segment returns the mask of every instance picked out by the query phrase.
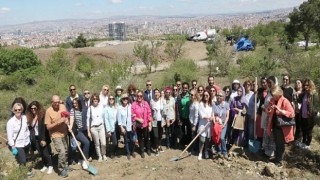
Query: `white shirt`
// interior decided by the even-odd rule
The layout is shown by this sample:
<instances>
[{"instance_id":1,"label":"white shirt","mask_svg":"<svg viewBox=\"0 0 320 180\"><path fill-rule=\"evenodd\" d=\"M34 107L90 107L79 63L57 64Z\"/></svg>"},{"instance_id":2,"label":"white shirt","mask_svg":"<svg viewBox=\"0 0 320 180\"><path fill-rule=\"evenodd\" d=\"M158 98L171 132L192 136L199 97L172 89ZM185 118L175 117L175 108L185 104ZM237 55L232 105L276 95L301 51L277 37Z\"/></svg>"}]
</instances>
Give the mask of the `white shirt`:
<instances>
[{"instance_id":1,"label":"white shirt","mask_svg":"<svg viewBox=\"0 0 320 180\"><path fill-rule=\"evenodd\" d=\"M18 120L15 116L11 117L7 123L6 132L7 130L7 137L9 146L13 146L17 147L22 148L26 146L30 143L30 134L27 123L27 119L25 115L21 115L21 120ZM18 133L21 126L21 129L19 135L18 134ZM14 143L15 139L17 141ZM18 135L18 138L17 136Z\"/></svg>"},{"instance_id":2,"label":"white shirt","mask_svg":"<svg viewBox=\"0 0 320 180\"><path fill-rule=\"evenodd\" d=\"M190 105L189 118L189 119L192 125L195 126L198 124L199 110L199 102L194 102Z\"/></svg>"},{"instance_id":3,"label":"white shirt","mask_svg":"<svg viewBox=\"0 0 320 180\"><path fill-rule=\"evenodd\" d=\"M95 126L99 125L104 124L104 113L102 105L99 104L98 106L94 107L95 106L91 106L88 108L87 115L87 126L89 126L90 124L90 117L92 118L91 122L91 127L94 126ZM91 112L92 110L92 114Z\"/></svg>"},{"instance_id":4,"label":"white shirt","mask_svg":"<svg viewBox=\"0 0 320 180\"><path fill-rule=\"evenodd\" d=\"M109 95L105 96L101 93L99 96L99 101L100 99L99 104L100 105L104 106L102 107L105 108L107 106L108 102L108 96Z\"/></svg>"},{"instance_id":5,"label":"white shirt","mask_svg":"<svg viewBox=\"0 0 320 180\"><path fill-rule=\"evenodd\" d=\"M161 99L160 99L156 101L152 99L151 100L151 107L153 111L153 118L154 118L158 121L162 121L162 116L161 112L163 109L163 103L161 101Z\"/></svg>"},{"instance_id":6,"label":"white shirt","mask_svg":"<svg viewBox=\"0 0 320 180\"><path fill-rule=\"evenodd\" d=\"M38 128L38 120L34 121L36 120L33 120L32 125L33 128L34 126L33 130L34 128L35 136L37 136L39 135ZM36 124L35 125L35 123L36 123Z\"/></svg>"},{"instance_id":7,"label":"white shirt","mask_svg":"<svg viewBox=\"0 0 320 180\"><path fill-rule=\"evenodd\" d=\"M213 110L212 106L207 105L206 108L203 102L200 102L199 107L199 124L198 133L203 130L205 126L208 122L208 120L203 117L211 117L213 112ZM206 128L201 134L202 137L208 137L208 139L211 135L211 127L210 125L206 127Z\"/></svg>"}]
</instances>

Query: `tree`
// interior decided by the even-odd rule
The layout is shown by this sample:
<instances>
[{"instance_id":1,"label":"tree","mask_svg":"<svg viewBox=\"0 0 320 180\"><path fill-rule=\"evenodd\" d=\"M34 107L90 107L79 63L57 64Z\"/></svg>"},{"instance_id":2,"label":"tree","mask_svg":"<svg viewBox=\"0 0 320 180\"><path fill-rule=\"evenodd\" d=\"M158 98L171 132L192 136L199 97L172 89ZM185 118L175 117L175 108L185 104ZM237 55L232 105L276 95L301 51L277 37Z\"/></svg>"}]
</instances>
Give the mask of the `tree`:
<instances>
[{"instance_id":1,"label":"tree","mask_svg":"<svg viewBox=\"0 0 320 180\"><path fill-rule=\"evenodd\" d=\"M151 73L152 69L152 65L153 66L156 68L159 62L159 55L158 53L160 48L162 44L160 41L156 41L153 40L149 41L140 41L136 44L135 45L133 51L134 55L140 60L141 60L146 67L148 73Z\"/></svg>"},{"instance_id":2,"label":"tree","mask_svg":"<svg viewBox=\"0 0 320 180\"><path fill-rule=\"evenodd\" d=\"M85 36L81 33L72 44L73 47L76 48L80 48L87 47L87 39L83 37Z\"/></svg>"},{"instance_id":3,"label":"tree","mask_svg":"<svg viewBox=\"0 0 320 180\"><path fill-rule=\"evenodd\" d=\"M320 28L318 28L319 24L320 5L320 1L318 0L309 0L307 1L302 3L299 7L299 9L294 9L289 15L290 21L286 28L287 35L290 42L294 42L294 39L298 37L299 33L301 33L306 43L305 46L305 50L308 50L308 44L310 40L311 35L313 32L320 33Z\"/></svg>"},{"instance_id":4,"label":"tree","mask_svg":"<svg viewBox=\"0 0 320 180\"><path fill-rule=\"evenodd\" d=\"M78 59L76 66L76 68L77 70L85 75L85 77L90 78L93 72L94 72L95 62L93 59L88 57L84 55L81 55Z\"/></svg>"},{"instance_id":5,"label":"tree","mask_svg":"<svg viewBox=\"0 0 320 180\"><path fill-rule=\"evenodd\" d=\"M47 63L46 67L48 72L52 75L62 75L64 72L69 71L72 69L71 65L70 60L65 50L61 48L60 48L55 52L53 53L47 62Z\"/></svg>"},{"instance_id":6,"label":"tree","mask_svg":"<svg viewBox=\"0 0 320 180\"><path fill-rule=\"evenodd\" d=\"M166 42L166 46L164 52L168 54L169 58L174 60L174 61L183 55L184 52L182 48L186 41L186 37L183 35L167 35Z\"/></svg>"},{"instance_id":7,"label":"tree","mask_svg":"<svg viewBox=\"0 0 320 180\"><path fill-rule=\"evenodd\" d=\"M0 68L4 74L8 75L13 73L19 70L27 69L33 67L39 66L42 64L41 63L37 56L32 50L24 48L12 49L9 50L4 48L0 48L0 60L1 58Z\"/></svg>"}]
</instances>

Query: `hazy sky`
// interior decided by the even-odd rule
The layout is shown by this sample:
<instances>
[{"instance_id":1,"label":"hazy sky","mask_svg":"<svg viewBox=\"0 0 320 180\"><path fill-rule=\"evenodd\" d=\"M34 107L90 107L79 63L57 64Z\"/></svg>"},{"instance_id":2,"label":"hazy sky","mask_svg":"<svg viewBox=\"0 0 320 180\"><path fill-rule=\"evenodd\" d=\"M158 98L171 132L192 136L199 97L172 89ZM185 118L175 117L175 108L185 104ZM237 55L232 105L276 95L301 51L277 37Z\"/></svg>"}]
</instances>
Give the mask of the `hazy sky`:
<instances>
[{"instance_id":1,"label":"hazy sky","mask_svg":"<svg viewBox=\"0 0 320 180\"><path fill-rule=\"evenodd\" d=\"M35 21L49 20L64 19L85 18L89 19L94 18L102 18L119 15L174 15L211 14L222 13L245 12L268 10L291 7L300 5L305 0L0 0L0 25L17 24Z\"/></svg>"}]
</instances>

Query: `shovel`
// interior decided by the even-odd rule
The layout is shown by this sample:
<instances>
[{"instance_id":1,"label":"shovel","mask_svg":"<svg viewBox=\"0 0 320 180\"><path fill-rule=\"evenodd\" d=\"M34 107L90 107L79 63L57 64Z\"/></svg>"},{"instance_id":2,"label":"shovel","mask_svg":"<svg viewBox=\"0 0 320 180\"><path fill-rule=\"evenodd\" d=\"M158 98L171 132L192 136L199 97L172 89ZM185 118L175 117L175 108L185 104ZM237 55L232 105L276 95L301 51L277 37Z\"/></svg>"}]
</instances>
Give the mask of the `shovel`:
<instances>
[{"instance_id":1,"label":"shovel","mask_svg":"<svg viewBox=\"0 0 320 180\"><path fill-rule=\"evenodd\" d=\"M72 131L70 132L73 138L75 139L78 149L80 152L88 167L88 170L91 174L96 175L98 174L98 172L88 161L84 155L81 148L80 147L77 141L76 140L74 133Z\"/></svg>"},{"instance_id":2,"label":"shovel","mask_svg":"<svg viewBox=\"0 0 320 180\"><path fill-rule=\"evenodd\" d=\"M170 159L170 161L177 161L181 159L181 157L186 151L193 143L200 135L207 127L210 123L210 121L208 121L204 128L200 131L188 145L183 151L184 152L182 152L176 157Z\"/></svg>"},{"instance_id":3,"label":"shovel","mask_svg":"<svg viewBox=\"0 0 320 180\"><path fill-rule=\"evenodd\" d=\"M257 105L256 107L257 101L257 90L256 92L254 102L254 109L255 107L254 112L254 139L250 139L249 142L249 150L254 153L258 152L260 148L261 143L259 142L261 141L257 141L256 138L256 121ZM255 83L257 84L257 76L255 79Z\"/></svg>"}]
</instances>

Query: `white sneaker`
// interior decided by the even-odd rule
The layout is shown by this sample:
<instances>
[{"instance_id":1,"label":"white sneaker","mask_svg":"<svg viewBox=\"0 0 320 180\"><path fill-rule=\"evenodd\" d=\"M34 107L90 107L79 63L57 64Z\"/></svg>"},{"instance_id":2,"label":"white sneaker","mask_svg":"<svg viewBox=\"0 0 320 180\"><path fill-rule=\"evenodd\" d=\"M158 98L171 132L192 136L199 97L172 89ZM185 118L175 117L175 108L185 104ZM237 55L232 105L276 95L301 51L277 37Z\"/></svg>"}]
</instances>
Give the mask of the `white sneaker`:
<instances>
[{"instance_id":1,"label":"white sneaker","mask_svg":"<svg viewBox=\"0 0 320 180\"><path fill-rule=\"evenodd\" d=\"M107 159L106 154L105 156L104 154L102 159L105 161L107 161Z\"/></svg>"},{"instance_id":2,"label":"white sneaker","mask_svg":"<svg viewBox=\"0 0 320 180\"><path fill-rule=\"evenodd\" d=\"M310 146L305 145L304 148L306 150L310 150Z\"/></svg>"},{"instance_id":3,"label":"white sneaker","mask_svg":"<svg viewBox=\"0 0 320 180\"><path fill-rule=\"evenodd\" d=\"M86 162L84 161L82 161L82 168L84 169L88 169L88 166Z\"/></svg>"},{"instance_id":4,"label":"white sneaker","mask_svg":"<svg viewBox=\"0 0 320 180\"><path fill-rule=\"evenodd\" d=\"M47 173L47 174L51 174L53 171L53 167L51 166L49 166Z\"/></svg>"},{"instance_id":5,"label":"white sneaker","mask_svg":"<svg viewBox=\"0 0 320 180\"><path fill-rule=\"evenodd\" d=\"M102 157L100 156L98 160L98 162L102 162Z\"/></svg>"},{"instance_id":6,"label":"white sneaker","mask_svg":"<svg viewBox=\"0 0 320 180\"><path fill-rule=\"evenodd\" d=\"M199 153L198 158L199 161L202 160L202 153Z\"/></svg>"},{"instance_id":7,"label":"white sneaker","mask_svg":"<svg viewBox=\"0 0 320 180\"><path fill-rule=\"evenodd\" d=\"M47 170L47 167L45 166L39 171L44 172Z\"/></svg>"},{"instance_id":8,"label":"white sneaker","mask_svg":"<svg viewBox=\"0 0 320 180\"><path fill-rule=\"evenodd\" d=\"M303 149L305 149L306 145L305 143L300 143L300 146L299 147Z\"/></svg>"}]
</instances>

